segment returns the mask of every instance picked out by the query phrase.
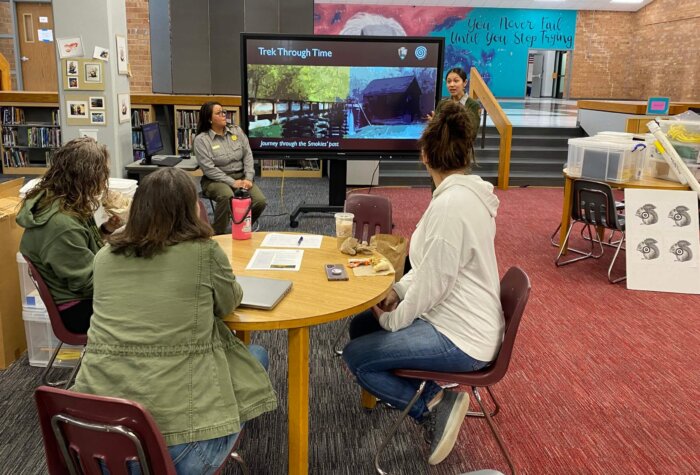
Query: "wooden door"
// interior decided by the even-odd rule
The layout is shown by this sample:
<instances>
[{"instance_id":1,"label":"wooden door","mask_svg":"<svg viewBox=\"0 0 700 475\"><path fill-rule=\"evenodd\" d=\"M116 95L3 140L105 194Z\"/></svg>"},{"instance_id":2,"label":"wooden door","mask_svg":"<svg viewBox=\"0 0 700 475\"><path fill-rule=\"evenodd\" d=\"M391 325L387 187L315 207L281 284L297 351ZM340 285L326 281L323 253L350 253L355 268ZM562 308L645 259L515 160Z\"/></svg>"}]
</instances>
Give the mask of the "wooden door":
<instances>
[{"instance_id":1,"label":"wooden door","mask_svg":"<svg viewBox=\"0 0 700 475\"><path fill-rule=\"evenodd\" d=\"M18 31L18 37L23 84L23 90L28 91L50 91L54 92L58 90L55 46L54 41L41 41L39 30L50 30L53 35L54 29L51 3L33 3L16 3L16 8Z\"/></svg>"}]
</instances>

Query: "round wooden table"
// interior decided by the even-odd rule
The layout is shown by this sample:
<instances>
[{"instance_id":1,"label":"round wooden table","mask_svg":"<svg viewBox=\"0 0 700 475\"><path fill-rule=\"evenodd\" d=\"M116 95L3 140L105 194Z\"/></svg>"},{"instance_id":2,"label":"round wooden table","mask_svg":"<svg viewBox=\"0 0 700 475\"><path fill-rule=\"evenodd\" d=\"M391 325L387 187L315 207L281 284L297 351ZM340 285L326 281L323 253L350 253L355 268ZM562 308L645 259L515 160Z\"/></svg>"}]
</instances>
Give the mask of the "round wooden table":
<instances>
[{"instance_id":1,"label":"round wooden table","mask_svg":"<svg viewBox=\"0 0 700 475\"><path fill-rule=\"evenodd\" d=\"M309 327L341 319L365 310L381 301L390 289L395 276L354 277L351 269L347 269L349 281L327 281L324 264L347 264L348 257L336 249L336 237L323 237L321 249L305 249L300 271L247 271L245 267L267 233L254 233L252 239L244 241L233 240L229 234L214 237L229 258L235 275L275 278L293 281L293 286L288 295L272 310L263 310L240 308L223 320L239 334L243 331L242 339L249 340L247 331L288 329L288 423L289 459L288 474L308 474L308 435L309 349Z\"/></svg>"}]
</instances>

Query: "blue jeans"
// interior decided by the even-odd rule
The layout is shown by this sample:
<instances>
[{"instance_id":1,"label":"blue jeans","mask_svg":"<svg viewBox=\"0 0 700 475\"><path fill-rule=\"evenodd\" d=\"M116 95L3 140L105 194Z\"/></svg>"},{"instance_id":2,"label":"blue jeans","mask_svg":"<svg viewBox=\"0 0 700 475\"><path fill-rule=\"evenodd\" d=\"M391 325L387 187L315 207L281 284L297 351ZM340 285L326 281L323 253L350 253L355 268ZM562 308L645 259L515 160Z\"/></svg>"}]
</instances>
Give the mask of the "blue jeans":
<instances>
[{"instance_id":1,"label":"blue jeans","mask_svg":"<svg viewBox=\"0 0 700 475\"><path fill-rule=\"evenodd\" d=\"M470 372L480 370L490 363L474 359L462 351L432 325L424 320L417 319L408 327L396 332L389 332L381 328L371 311L366 311L353 318L350 325L350 336L351 340L343 350L343 357L350 370L355 376L359 385L375 396L397 408L405 409L420 385L419 380L394 376L393 369L409 369L450 372ZM430 381L419 399L408 414L417 421L421 421L428 411L427 405L442 389L434 381Z\"/></svg>"},{"instance_id":2,"label":"blue jeans","mask_svg":"<svg viewBox=\"0 0 700 475\"><path fill-rule=\"evenodd\" d=\"M213 474L224 462L240 433L240 432L212 439L168 446L168 451L172 459L178 475L191 475L198 474L205 475ZM269 364L269 360L267 352L261 345L249 345L248 349L267 371ZM137 461L129 461L127 464L130 475L141 475L141 467ZM102 466L103 475L110 475L109 470Z\"/></svg>"}]
</instances>

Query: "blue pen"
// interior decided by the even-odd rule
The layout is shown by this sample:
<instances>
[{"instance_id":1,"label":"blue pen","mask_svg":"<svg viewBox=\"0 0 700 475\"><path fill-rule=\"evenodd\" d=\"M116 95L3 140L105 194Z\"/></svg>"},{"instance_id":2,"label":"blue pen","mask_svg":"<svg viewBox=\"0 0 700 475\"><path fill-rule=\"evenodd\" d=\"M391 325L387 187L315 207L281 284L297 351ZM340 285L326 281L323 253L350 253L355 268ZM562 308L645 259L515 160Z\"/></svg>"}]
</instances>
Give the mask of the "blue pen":
<instances>
[{"instance_id":1,"label":"blue pen","mask_svg":"<svg viewBox=\"0 0 700 475\"><path fill-rule=\"evenodd\" d=\"M303 240L303 236L301 236L298 241L298 244L296 245L300 246Z\"/></svg>"}]
</instances>

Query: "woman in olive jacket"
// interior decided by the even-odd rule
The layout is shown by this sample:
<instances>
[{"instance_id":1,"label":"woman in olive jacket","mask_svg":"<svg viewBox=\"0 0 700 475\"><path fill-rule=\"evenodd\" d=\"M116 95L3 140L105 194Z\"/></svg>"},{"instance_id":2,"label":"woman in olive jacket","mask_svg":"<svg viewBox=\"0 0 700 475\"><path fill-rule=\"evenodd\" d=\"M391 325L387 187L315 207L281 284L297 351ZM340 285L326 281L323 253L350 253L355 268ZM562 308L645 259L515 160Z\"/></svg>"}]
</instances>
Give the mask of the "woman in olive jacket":
<instances>
[{"instance_id":1,"label":"woman in olive jacket","mask_svg":"<svg viewBox=\"0 0 700 475\"><path fill-rule=\"evenodd\" d=\"M259 347L248 348L232 334L222 320L241 302L242 292L224 252L211 238L212 228L199 219L196 189L190 177L178 168L163 168L149 175L143 180L134 197L128 222L123 231L117 231L94 259L94 313L89 331L85 357L72 390L82 392L124 398L139 402L151 412L164 436L179 473L212 473L224 461L243 423L277 407L276 396L261 360L267 360L265 350ZM208 454L206 463L199 458L202 453Z\"/></svg>"}]
</instances>

